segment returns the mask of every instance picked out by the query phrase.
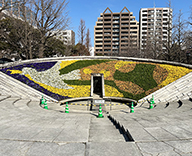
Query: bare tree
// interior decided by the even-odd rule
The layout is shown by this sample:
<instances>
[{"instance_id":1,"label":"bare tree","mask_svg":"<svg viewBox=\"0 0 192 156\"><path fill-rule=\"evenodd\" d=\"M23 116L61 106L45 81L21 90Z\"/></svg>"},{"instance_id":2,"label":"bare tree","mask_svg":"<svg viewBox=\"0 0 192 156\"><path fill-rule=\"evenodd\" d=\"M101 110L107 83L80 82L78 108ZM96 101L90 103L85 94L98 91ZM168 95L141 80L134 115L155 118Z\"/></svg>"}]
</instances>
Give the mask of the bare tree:
<instances>
[{"instance_id":1,"label":"bare tree","mask_svg":"<svg viewBox=\"0 0 192 156\"><path fill-rule=\"evenodd\" d=\"M18 29L20 30L16 32L15 35L17 35L18 38L20 38L20 43L22 46L24 50L24 54L27 60L28 59L32 59L33 57L32 50L33 34L34 30L35 32L33 25L32 26L33 22L34 24L32 12L31 10L27 10L26 4L27 6L27 1L25 0L23 0L22 5L21 3L20 8L22 15L22 21L24 21L20 24L23 24L23 28L25 29ZM18 24L16 20L14 22L14 26L17 27L17 23ZM29 17L26 16L29 15Z\"/></svg>"},{"instance_id":2,"label":"bare tree","mask_svg":"<svg viewBox=\"0 0 192 156\"><path fill-rule=\"evenodd\" d=\"M161 55L163 50L162 47L162 35L160 31L158 31L158 27L156 27L156 29L150 32L148 32L147 36L145 38L145 46L143 46L143 54L144 52L143 57L146 58L151 58L156 59Z\"/></svg>"},{"instance_id":3,"label":"bare tree","mask_svg":"<svg viewBox=\"0 0 192 156\"><path fill-rule=\"evenodd\" d=\"M35 29L32 24L33 24L32 11L28 8L26 7L27 3L27 0L23 0L17 3L19 3L19 4L16 9L12 10L14 14L8 14L10 15L5 14L4 16L4 20L1 20L1 37L5 39L7 43L14 47L14 51L11 52L14 53L17 55L22 59L32 59L33 57L32 51L33 43L33 37Z\"/></svg>"},{"instance_id":4,"label":"bare tree","mask_svg":"<svg viewBox=\"0 0 192 156\"><path fill-rule=\"evenodd\" d=\"M183 62L186 58L185 59L185 54L183 53L182 48L184 45L183 46L184 40L184 31L186 27L186 22L184 21L182 17L183 13L180 11L182 10L180 10L174 25L173 38L173 42L179 46L177 46L176 57L177 59L173 61Z\"/></svg>"},{"instance_id":5,"label":"bare tree","mask_svg":"<svg viewBox=\"0 0 192 156\"><path fill-rule=\"evenodd\" d=\"M189 18L189 22L188 22L192 27L192 4L190 7L191 13Z\"/></svg>"},{"instance_id":6,"label":"bare tree","mask_svg":"<svg viewBox=\"0 0 192 156\"><path fill-rule=\"evenodd\" d=\"M37 29L39 32L40 37L38 41L39 47L39 56L41 59L44 55L44 51L47 44L47 40L52 37L54 37L54 35L50 33L53 30L58 30L58 32L61 30L65 30L69 25L69 20L67 8L68 2L67 0L31 0L33 5L32 10L34 13L36 25ZM55 35L57 34L56 32Z\"/></svg>"},{"instance_id":7,"label":"bare tree","mask_svg":"<svg viewBox=\"0 0 192 156\"><path fill-rule=\"evenodd\" d=\"M87 30L85 41L85 45L88 51L90 52L91 41L89 27Z\"/></svg>"},{"instance_id":8,"label":"bare tree","mask_svg":"<svg viewBox=\"0 0 192 156\"><path fill-rule=\"evenodd\" d=\"M80 44L84 45L86 33L85 31L86 31L85 21L82 19L81 18L78 32L79 42Z\"/></svg>"},{"instance_id":9,"label":"bare tree","mask_svg":"<svg viewBox=\"0 0 192 156\"><path fill-rule=\"evenodd\" d=\"M124 43L122 46L123 50L122 48L120 55L119 53L119 56L128 57L139 57L139 50L137 46L137 41L135 37L134 39L134 37L131 33L130 38L130 40L124 40L125 45Z\"/></svg>"},{"instance_id":10,"label":"bare tree","mask_svg":"<svg viewBox=\"0 0 192 156\"><path fill-rule=\"evenodd\" d=\"M166 41L163 42L163 46L167 49L166 50L163 55L162 54L163 59L170 61L172 61L173 60L171 55L172 55L173 52L171 51L173 50L172 45L172 31L173 29L172 20L174 16L173 17L173 12L172 7L171 0L168 0L168 6L169 10L168 15L168 19L166 23L167 27L168 25L167 30L167 37L168 37Z\"/></svg>"},{"instance_id":11,"label":"bare tree","mask_svg":"<svg viewBox=\"0 0 192 156\"><path fill-rule=\"evenodd\" d=\"M11 8L11 12L8 13L12 14L12 7L15 5L19 4L19 0L11 1L13 0L0 0L0 14L3 10L7 10Z\"/></svg>"}]
</instances>

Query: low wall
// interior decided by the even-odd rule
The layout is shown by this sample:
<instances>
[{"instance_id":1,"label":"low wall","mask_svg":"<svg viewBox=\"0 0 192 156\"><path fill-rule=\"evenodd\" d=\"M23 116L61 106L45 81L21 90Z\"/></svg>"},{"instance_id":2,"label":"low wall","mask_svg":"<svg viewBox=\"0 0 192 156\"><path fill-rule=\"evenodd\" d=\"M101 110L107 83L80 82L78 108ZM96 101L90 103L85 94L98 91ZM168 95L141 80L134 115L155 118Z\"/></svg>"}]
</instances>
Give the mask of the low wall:
<instances>
[{"instance_id":1,"label":"low wall","mask_svg":"<svg viewBox=\"0 0 192 156\"><path fill-rule=\"evenodd\" d=\"M156 63L163 64L167 64L171 65L184 67L192 69L192 65L188 64L181 63L177 62L174 62L162 60L149 59L141 58L126 57L108 56L72 56L68 57L61 57L47 58L43 58L27 60L19 61L3 64L0 65L0 69L14 66L19 65L30 63L50 62L54 61L65 60L84 60L101 59L110 59L127 61L142 62Z\"/></svg>"}]
</instances>

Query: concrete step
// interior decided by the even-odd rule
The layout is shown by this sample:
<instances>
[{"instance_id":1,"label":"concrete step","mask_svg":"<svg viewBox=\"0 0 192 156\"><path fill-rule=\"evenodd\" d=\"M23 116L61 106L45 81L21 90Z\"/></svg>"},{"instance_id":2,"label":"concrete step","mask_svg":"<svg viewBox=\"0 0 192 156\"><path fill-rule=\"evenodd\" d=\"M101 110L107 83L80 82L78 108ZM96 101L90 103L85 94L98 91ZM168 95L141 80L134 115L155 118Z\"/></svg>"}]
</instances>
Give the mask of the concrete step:
<instances>
[{"instance_id":1,"label":"concrete step","mask_svg":"<svg viewBox=\"0 0 192 156\"><path fill-rule=\"evenodd\" d=\"M54 99L36 90L21 82L1 72L0 73L0 88L3 88L3 94L18 96L24 98L30 98L32 100L40 100L40 99L42 95L48 100L54 101L58 101Z\"/></svg>"},{"instance_id":2,"label":"concrete step","mask_svg":"<svg viewBox=\"0 0 192 156\"><path fill-rule=\"evenodd\" d=\"M16 109L15 110L14 103L16 102L21 99L17 97L16 98L10 97L5 99L1 101L0 102L0 111L4 113L3 114L7 113L9 116L9 114L12 115L16 114L19 115L20 113L20 111Z\"/></svg>"},{"instance_id":3,"label":"concrete step","mask_svg":"<svg viewBox=\"0 0 192 156\"><path fill-rule=\"evenodd\" d=\"M14 105L15 107L24 111L29 111L30 110L28 106L27 106L29 102L30 104L31 100L26 99L22 99L17 101L14 103Z\"/></svg>"},{"instance_id":4,"label":"concrete step","mask_svg":"<svg viewBox=\"0 0 192 156\"><path fill-rule=\"evenodd\" d=\"M191 82L192 76L192 72L188 74L168 85L162 88L140 100L141 102L147 100L145 99L149 99L154 95L156 104L157 103L160 102L168 102L180 100L187 99L187 94L192 91L192 80Z\"/></svg>"},{"instance_id":5,"label":"concrete step","mask_svg":"<svg viewBox=\"0 0 192 156\"><path fill-rule=\"evenodd\" d=\"M119 131L107 117L102 118L98 118L92 117L91 120L89 133L89 142L125 142L125 138L123 136Z\"/></svg>"},{"instance_id":6,"label":"concrete step","mask_svg":"<svg viewBox=\"0 0 192 156\"><path fill-rule=\"evenodd\" d=\"M2 101L10 97L11 96L5 95L0 95L0 101Z\"/></svg>"}]
</instances>

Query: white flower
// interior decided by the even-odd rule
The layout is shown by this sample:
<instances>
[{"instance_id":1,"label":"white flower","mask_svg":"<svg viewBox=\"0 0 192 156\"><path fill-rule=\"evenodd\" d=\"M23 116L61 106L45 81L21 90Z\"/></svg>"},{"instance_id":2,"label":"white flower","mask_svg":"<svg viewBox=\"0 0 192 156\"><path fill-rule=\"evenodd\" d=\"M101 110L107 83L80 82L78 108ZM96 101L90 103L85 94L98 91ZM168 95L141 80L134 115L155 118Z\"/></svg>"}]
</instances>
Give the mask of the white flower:
<instances>
[{"instance_id":1,"label":"white flower","mask_svg":"<svg viewBox=\"0 0 192 156\"><path fill-rule=\"evenodd\" d=\"M61 89L72 89L74 88L69 86L62 80L76 80L81 79L80 74L80 70L74 70L69 73L61 75L58 74L60 74L59 69L60 69L60 65L61 61L58 61L53 67L45 71L40 72L36 71L36 69L26 67L22 69L22 75L24 75L29 74L34 81L42 83L46 85Z\"/></svg>"}]
</instances>

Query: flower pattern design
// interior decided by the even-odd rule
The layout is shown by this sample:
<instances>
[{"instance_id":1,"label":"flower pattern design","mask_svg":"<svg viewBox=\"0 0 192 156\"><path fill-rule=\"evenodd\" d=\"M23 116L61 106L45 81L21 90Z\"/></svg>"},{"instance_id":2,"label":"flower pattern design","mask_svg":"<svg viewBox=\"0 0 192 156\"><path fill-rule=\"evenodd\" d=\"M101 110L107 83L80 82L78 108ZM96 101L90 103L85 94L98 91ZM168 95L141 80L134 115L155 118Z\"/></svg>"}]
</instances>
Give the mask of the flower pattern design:
<instances>
[{"instance_id":1,"label":"flower pattern design","mask_svg":"<svg viewBox=\"0 0 192 156\"><path fill-rule=\"evenodd\" d=\"M93 63L89 61L87 67L85 61L79 60L67 60L65 61L51 62L37 63L25 64L13 67L1 69L1 71L46 94L58 100L66 98L85 97L90 96L91 85L90 84L91 77L91 73L103 73L105 82L105 96L125 97L130 98L137 100L159 89L180 78L190 72L192 72L192 70L187 68L176 66L169 65L165 64L161 64L138 62L123 61L113 60L101 61L98 63L93 62ZM153 86L155 87L148 87L138 82L140 80L145 81L144 76L148 76L148 78L154 81ZM78 66L72 66L76 63L80 63L84 63L81 68L78 69ZM142 68L145 72L150 71L151 76L146 74L142 75ZM67 71L62 74L60 71ZM149 80L145 82L151 82Z\"/></svg>"}]
</instances>

